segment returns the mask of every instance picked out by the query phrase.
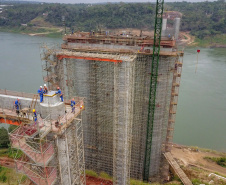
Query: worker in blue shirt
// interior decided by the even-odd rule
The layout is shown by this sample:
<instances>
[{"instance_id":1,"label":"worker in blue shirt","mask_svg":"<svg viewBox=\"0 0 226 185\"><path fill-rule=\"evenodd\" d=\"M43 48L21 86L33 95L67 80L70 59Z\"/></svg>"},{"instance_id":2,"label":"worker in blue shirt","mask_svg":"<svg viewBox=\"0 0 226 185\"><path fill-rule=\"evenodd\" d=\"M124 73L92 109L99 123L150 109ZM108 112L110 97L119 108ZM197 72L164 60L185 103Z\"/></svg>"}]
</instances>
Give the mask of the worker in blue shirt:
<instances>
[{"instance_id":1,"label":"worker in blue shirt","mask_svg":"<svg viewBox=\"0 0 226 185\"><path fill-rule=\"evenodd\" d=\"M36 126L37 120L37 114L35 109L33 109L34 117L33 115L34 118L35 124Z\"/></svg>"},{"instance_id":2,"label":"worker in blue shirt","mask_svg":"<svg viewBox=\"0 0 226 185\"><path fill-rule=\"evenodd\" d=\"M20 107L20 103L18 97L17 100L15 102L16 113L19 114Z\"/></svg>"},{"instance_id":3,"label":"worker in blue shirt","mask_svg":"<svg viewBox=\"0 0 226 185\"><path fill-rule=\"evenodd\" d=\"M40 96L40 103L44 102L43 101L43 94L44 92L41 85L40 88L38 91L38 92Z\"/></svg>"},{"instance_id":4,"label":"worker in blue shirt","mask_svg":"<svg viewBox=\"0 0 226 185\"><path fill-rule=\"evenodd\" d=\"M75 106L76 102L74 101L74 97L71 101L71 104L72 112L76 111L75 110Z\"/></svg>"},{"instance_id":5,"label":"worker in blue shirt","mask_svg":"<svg viewBox=\"0 0 226 185\"><path fill-rule=\"evenodd\" d=\"M57 90L56 94L59 94L60 97L62 102L63 102L63 95L59 87L57 87L58 92Z\"/></svg>"}]
</instances>

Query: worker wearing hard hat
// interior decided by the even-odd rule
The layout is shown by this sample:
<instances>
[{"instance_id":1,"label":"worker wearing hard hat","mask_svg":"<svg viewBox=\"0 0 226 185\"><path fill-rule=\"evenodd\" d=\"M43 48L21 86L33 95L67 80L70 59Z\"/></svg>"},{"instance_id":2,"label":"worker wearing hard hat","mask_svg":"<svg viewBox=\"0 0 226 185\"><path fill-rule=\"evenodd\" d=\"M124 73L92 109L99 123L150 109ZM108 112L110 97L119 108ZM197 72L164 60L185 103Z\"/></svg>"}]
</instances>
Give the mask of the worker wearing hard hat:
<instances>
[{"instance_id":1,"label":"worker wearing hard hat","mask_svg":"<svg viewBox=\"0 0 226 185\"><path fill-rule=\"evenodd\" d=\"M43 93L44 93L41 85L40 88L38 91L40 98L40 103L44 102L43 101Z\"/></svg>"},{"instance_id":2,"label":"worker wearing hard hat","mask_svg":"<svg viewBox=\"0 0 226 185\"><path fill-rule=\"evenodd\" d=\"M17 99L14 104L15 104L16 112L18 114L19 114L20 106L19 98L17 98Z\"/></svg>"},{"instance_id":3,"label":"worker wearing hard hat","mask_svg":"<svg viewBox=\"0 0 226 185\"><path fill-rule=\"evenodd\" d=\"M48 89L45 83L44 85L44 90L43 90L45 95L46 94L48 93Z\"/></svg>"},{"instance_id":4,"label":"worker wearing hard hat","mask_svg":"<svg viewBox=\"0 0 226 185\"><path fill-rule=\"evenodd\" d=\"M37 118L37 114L35 109L33 109L33 113L35 114L33 116L35 123L36 126Z\"/></svg>"},{"instance_id":5,"label":"worker wearing hard hat","mask_svg":"<svg viewBox=\"0 0 226 185\"><path fill-rule=\"evenodd\" d=\"M72 112L75 112L75 103L76 105L74 98L71 100L71 104Z\"/></svg>"},{"instance_id":6,"label":"worker wearing hard hat","mask_svg":"<svg viewBox=\"0 0 226 185\"><path fill-rule=\"evenodd\" d=\"M63 95L61 91L60 87L57 87L57 91L56 94L59 94L60 97L62 102L63 102Z\"/></svg>"}]
</instances>

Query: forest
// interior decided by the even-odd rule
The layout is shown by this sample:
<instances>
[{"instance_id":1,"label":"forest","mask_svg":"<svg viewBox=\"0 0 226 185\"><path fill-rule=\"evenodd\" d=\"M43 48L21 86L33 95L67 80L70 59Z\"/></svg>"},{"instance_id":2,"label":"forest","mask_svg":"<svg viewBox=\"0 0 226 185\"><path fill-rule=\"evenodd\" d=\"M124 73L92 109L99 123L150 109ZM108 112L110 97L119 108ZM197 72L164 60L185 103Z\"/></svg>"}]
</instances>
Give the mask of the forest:
<instances>
[{"instance_id":1,"label":"forest","mask_svg":"<svg viewBox=\"0 0 226 185\"><path fill-rule=\"evenodd\" d=\"M8 6L0 8L0 27L18 27L22 24L26 24L31 27L36 25L31 24L30 21L38 17L42 17L53 26L63 27L62 16L65 16L65 22L66 26L74 30L88 31L95 30L101 27L107 29L128 28L149 29L153 29L154 25L155 7L155 3L116 3L94 4L77 4L33 3L27 3L9 2L0 2L0 4L10 4L14 6ZM190 31L191 34L201 39L207 36L212 36L226 33L226 4L224 0L219 0L212 2L205 2L191 3L185 2L165 3L164 10L167 11L178 11L182 13L181 31Z\"/></svg>"}]
</instances>

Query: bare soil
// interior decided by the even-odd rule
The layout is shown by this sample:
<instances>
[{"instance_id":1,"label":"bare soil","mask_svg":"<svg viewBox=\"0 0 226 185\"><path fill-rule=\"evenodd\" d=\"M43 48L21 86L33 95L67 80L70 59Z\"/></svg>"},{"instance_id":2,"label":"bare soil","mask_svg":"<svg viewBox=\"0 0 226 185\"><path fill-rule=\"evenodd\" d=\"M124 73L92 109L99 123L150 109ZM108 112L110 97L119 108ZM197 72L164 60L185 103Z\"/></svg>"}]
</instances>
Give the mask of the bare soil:
<instances>
[{"instance_id":1,"label":"bare soil","mask_svg":"<svg viewBox=\"0 0 226 185\"><path fill-rule=\"evenodd\" d=\"M195 44L194 40L195 42L195 37L190 35L189 32L180 32L180 44L185 45L193 45Z\"/></svg>"},{"instance_id":2,"label":"bare soil","mask_svg":"<svg viewBox=\"0 0 226 185\"><path fill-rule=\"evenodd\" d=\"M109 180L107 180L100 178L93 177L86 175L86 185L113 185L113 182Z\"/></svg>"},{"instance_id":3,"label":"bare soil","mask_svg":"<svg viewBox=\"0 0 226 185\"><path fill-rule=\"evenodd\" d=\"M14 160L10 158L6 157L0 157L0 165L8 168L14 168L15 167Z\"/></svg>"},{"instance_id":4,"label":"bare soil","mask_svg":"<svg viewBox=\"0 0 226 185\"><path fill-rule=\"evenodd\" d=\"M225 176L226 176L226 168L222 167L214 162L209 160L204 159L204 157L226 157L226 153L219 152L207 150L198 149L194 148L190 148L185 146L177 145L173 145L172 150L171 152L174 158L176 158L179 163L179 165L186 167L189 166L194 166L208 171L213 173L217 173L216 172Z\"/></svg>"}]
</instances>

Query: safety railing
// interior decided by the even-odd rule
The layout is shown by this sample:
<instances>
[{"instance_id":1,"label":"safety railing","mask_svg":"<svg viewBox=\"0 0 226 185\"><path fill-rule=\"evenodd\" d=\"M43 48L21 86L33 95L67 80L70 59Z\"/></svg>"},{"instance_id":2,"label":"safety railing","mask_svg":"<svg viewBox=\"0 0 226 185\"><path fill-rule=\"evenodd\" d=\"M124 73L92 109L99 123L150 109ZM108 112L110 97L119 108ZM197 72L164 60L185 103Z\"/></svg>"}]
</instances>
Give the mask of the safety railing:
<instances>
[{"instance_id":1,"label":"safety railing","mask_svg":"<svg viewBox=\"0 0 226 185\"><path fill-rule=\"evenodd\" d=\"M42 185L49 185L53 183L56 179L57 175L57 169L55 167L51 167L43 169L42 175L41 175L28 167L30 166L26 164L28 163L24 163L20 161L16 161L16 164L17 170L27 175L29 179L31 179L35 184Z\"/></svg>"},{"instance_id":2,"label":"safety railing","mask_svg":"<svg viewBox=\"0 0 226 185\"><path fill-rule=\"evenodd\" d=\"M77 102L74 107L76 108L76 107L80 109L81 104L83 107L84 105L84 98L78 97L74 97L75 102ZM59 119L59 121L63 121L62 120L66 121L70 120L70 118L73 113L71 113L70 111L68 112L64 115L62 115ZM65 103L65 104L70 105L70 100L66 100Z\"/></svg>"},{"instance_id":3,"label":"safety railing","mask_svg":"<svg viewBox=\"0 0 226 185\"><path fill-rule=\"evenodd\" d=\"M0 94L5 95L15 96L20 97L29 98L33 98L34 94L30 93L20 92L3 89L0 89Z\"/></svg>"},{"instance_id":4,"label":"safety railing","mask_svg":"<svg viewBox=\"0 0 226 185\"><path fill-rule=\"evenodd\" d=\"M28 142L29 137L26 138L26 137L23 131L20 131L24 129L19 128L21 129L16 129L13 133L10 134L10 138L12 145L13 148L15 148L19 149L24 152L25 156L26 155L36 163L40 164L41 165L46 165L54 155L54 148L53 144L48 142L42 143L32 141L32 140Z\"/></svg>"},{"instance_id":5,"label":"safety railing","mask_svg":"<svg viewBox=\"0 0 226 185\"><path fill-rule=\"evenodd\" d=\"M38 119L38 125L40 134L40 138L43 138L44 137L51 131L52 125L50 114L44 119Z\"/></svg>"}]
</instances>

